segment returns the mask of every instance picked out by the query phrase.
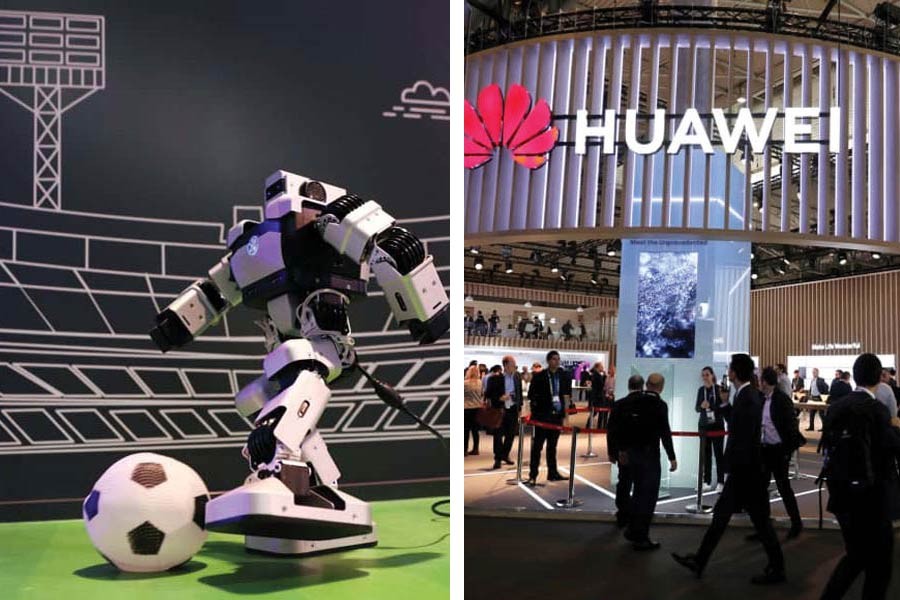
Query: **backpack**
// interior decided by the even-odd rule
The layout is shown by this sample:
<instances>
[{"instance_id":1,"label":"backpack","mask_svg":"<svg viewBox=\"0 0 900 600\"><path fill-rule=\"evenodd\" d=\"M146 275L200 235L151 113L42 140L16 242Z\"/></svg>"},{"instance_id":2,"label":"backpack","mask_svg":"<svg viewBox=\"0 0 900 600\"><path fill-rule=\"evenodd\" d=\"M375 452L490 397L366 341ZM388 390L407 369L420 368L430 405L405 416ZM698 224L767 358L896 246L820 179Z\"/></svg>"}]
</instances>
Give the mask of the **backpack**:
<instances>
[{"instance_id":1,"label":"backpack","mask_svg":"<svg viewBox=\"0 0 900 600\"><path fill-rule=\"evenodd\" d=\"M845 488L858 489L874 486L876 480L872 460L872 445L870 421L867 417L868 407L863 403L856 401L851 404L831 421L824 436L822 445L824 460L821 477L827 480L829 487L837 485Z\"/></svg>"}]
</instances>

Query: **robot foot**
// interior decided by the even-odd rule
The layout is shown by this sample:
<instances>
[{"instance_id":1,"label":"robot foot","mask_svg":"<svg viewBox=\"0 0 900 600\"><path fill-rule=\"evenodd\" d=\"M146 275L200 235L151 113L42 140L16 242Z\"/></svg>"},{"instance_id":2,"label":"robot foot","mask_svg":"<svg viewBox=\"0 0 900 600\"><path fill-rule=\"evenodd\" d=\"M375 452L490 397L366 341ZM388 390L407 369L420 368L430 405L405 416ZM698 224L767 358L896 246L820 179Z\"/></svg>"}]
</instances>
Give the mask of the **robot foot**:
<instances>
[{"instance_id":1,"label":"robot foot","mask_svg":"<svg viewBox=\"0 0 900 600\"><path fill-rule=\"evenodd\" d=\"M374 522L371 533L327 540L300 540L254 536L245 536L245 546L249 551L270 554L298 556L310 556L367 547L377 546L377 537Z\"/></svg>"},{"instance_id":2,"label":"robot foot","mask_svg":"<svg viewBox=\"0 0 900 600\"><path fill-rule=\"evenodd\" d=\"M336 543L346 539L355 545L363 544L361 538L368 536L366 544L375 543L374 528L369 504L342 492L326 486L315 486L302 496L295 496L294 492L277 477L253 480L209 502L206 507L206 526L207 530L247 535L250 548L249 539L274 538L276 543L282 540L295 540L308 545L316 541L316 551L322 550L321 543ZM258 548L265 551L276 551L263 548Z\"/></svg>"}]
</instances>

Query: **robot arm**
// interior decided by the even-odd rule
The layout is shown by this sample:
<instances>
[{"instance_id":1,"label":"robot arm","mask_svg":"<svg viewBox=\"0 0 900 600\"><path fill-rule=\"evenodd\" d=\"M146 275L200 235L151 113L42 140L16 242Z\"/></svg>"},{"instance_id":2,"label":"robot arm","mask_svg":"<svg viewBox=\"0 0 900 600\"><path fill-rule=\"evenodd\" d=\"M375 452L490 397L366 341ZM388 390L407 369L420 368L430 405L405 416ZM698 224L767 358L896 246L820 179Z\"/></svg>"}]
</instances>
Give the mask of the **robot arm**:
<instances>
[{"instance_id":1,"label":"robot arm","mask_svg":"<svg viewBox=\"0 0 900 600\"><path fill-rule=\"evenodd\" d=\"M242 298L241 293L231 275L229 256L225 256L210 270L207 278L195 282L186 289L155 318L156 325L150 332L150 337L164 353L172 348L186 345L220 320L230 308L240 303Z\"/></svg>"},{"instance_id":2,"label":"robot arm","mask_svg":"<svg viewBox=\"0 0 900 600\"><path fill-rule=\"evenodd\" d=\"M374 201L365 201L353 195L347 195L331 203L317 222L325 241L358 264L367 264L384 292L388 303L398 323L407 325L413 337L422 344L433 343L449 329L449 301L431 256L426 256L422 243L414 234L394 224L395 220Z\"/></svg>"}]
</instances>

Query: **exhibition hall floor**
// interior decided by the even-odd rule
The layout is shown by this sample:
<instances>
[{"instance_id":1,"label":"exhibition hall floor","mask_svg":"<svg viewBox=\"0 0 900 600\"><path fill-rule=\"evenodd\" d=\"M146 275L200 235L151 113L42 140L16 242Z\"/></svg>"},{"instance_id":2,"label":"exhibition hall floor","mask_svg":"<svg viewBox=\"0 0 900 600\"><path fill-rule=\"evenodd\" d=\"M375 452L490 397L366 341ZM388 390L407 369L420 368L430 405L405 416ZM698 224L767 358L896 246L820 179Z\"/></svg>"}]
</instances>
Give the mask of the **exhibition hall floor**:
<instances>
[{"instance_id":1,"label":"exhibition hall floor","mask_svg":"<svg viewBox=\"0 0 900 600\"><path fill-rule=\"evenodd\" d=\"M730 527L714 553L703 578L699 580L672 560L670 552L691 552L698 546L703 532L700 528L681 525L653 525L650 537L661 542L663 548L654 552L636 552L622 539L620 531L611 523L564 522L539 519L521 520L472 517L467 515L465 521L465 592L467 598L541 598L641 600L654 599L675 600L761 598L768 600L811 600L819 598L830 574L844 550L839 531L806 531L799 538L783 543L788 580L785 584L760 588L749 584L749 578L762 571L766 560L760 543L745 542L746 528ZM900 566L895 562L894 574L886 598L900 598ZM861 579L849 591L846 598L860 598Z\"/></svg>"},{"instance_id":2,"label":"exhibition hall floor","mask_svg":"<svg viewBox=\"0 0 900 600\"><path fill-rule=\"evenodd\" d=\"M605 435L593 435L592 451L599 456L584 457L588 449L587 436L579 436L576 457L575 497L581 504L573 508L561 508L555 503L567 497L569 481L547 482L546 462L543 456L537 487L532 488L516 482L516 465L492 471L492 437L482 434L480 456L465 456L465 506L467 515L523 517L537 516L580 520L612 520L615 510L614 500L615 482L611 480L611 465L606 459ZM800 475L790 481L807 528L818 527L819 495L815 480L821 468L820 456L815 453L819 432L804 432L809 441L800 453ZM672 488L662 492L656 509L657 519L667 519L673 522L705 525L711 517L688 513L684 507L695 503L696 489ZM789 527L789 521L773 481L770 487L772 512L776 527ZM558 465L562 475L569 475L571 436L563 433L558 443ZM524 444L523 480L528 476L530 435L526 434ZM713 505L718 494L708 491L704 496L704 504ZM824 528L837 527L826 510L823 524ZM518 437L510 457L516 460ZM827 502L827 489L822 489L823 507ZM735 521L748 520L744 515L736 515Z\"/></svg>"},{"instance_id":3,"label":"exhibition hall floor","mask_svg":"<svg viewBox=\"0 0 900 600\"><path fill-rule=\"evenodd\" d=\"M244 551L242 536L212 533L199 553L185 566L175 571L153 574L124 574L104 561L91 545L81 520L9 523L0 524L0 588L4 599L29 598L41 599L124 598L131 600L143 598L221 598L226 595L238 594L258 597L326 600L332 598L446 598L449 593L449 519L432 513L430 507L436 498L372 502L373 515L378 527L379 546L306 558L270 557Z\"/></svg>"}]
</instances>

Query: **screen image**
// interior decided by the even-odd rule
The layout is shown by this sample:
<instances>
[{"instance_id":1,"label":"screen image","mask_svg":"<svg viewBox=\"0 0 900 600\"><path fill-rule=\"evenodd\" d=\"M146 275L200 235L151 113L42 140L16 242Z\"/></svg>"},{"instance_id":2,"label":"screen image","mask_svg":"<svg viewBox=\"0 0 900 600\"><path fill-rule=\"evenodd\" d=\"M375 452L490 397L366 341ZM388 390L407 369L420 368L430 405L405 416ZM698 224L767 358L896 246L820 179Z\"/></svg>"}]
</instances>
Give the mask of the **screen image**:
<instances>
[{"instance_id":1,"label":"screen image","mask_svg":"<svg viewBox=\"0 0 900 600\"><path fill-rule=\"evenodd\" d=\"M636 358L693 358L695 350L695 318L698 278L698 252L641 252L639 256L636 332Z\"/></svg>"}]
</instances>

